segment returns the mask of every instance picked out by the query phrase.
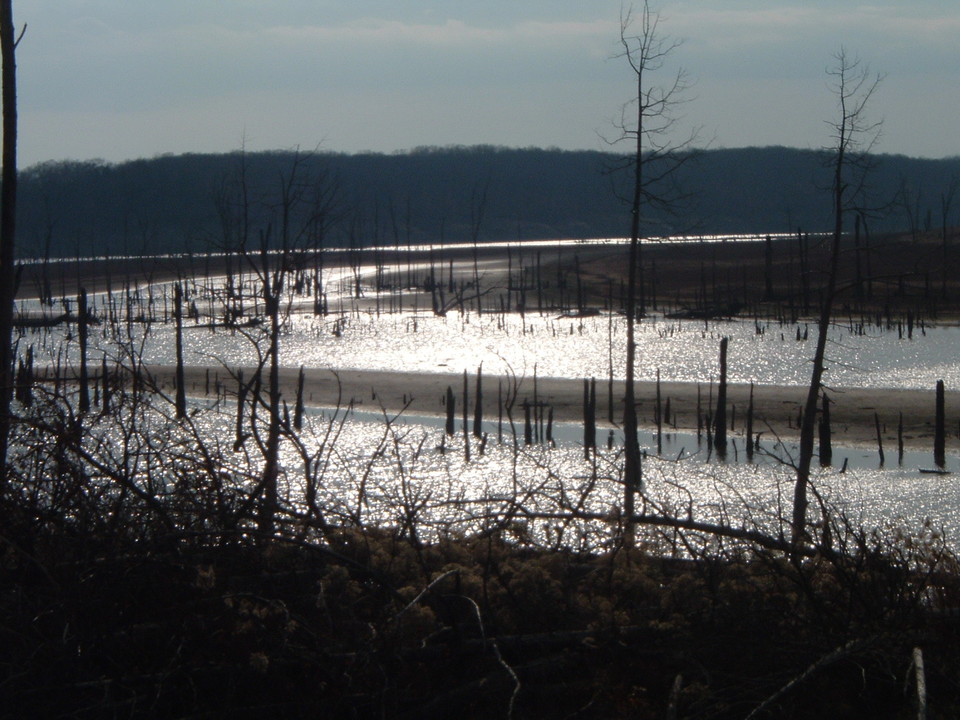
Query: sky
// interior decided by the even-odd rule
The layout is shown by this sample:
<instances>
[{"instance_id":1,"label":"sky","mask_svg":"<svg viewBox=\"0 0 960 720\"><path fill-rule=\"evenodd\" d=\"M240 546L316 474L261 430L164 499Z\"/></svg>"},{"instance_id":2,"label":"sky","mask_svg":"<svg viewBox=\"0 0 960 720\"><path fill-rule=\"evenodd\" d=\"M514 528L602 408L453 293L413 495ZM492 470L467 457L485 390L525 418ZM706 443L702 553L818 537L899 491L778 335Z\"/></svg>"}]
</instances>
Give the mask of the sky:
<instances>
[{"instance_id":1,"label":"sky","mask_svg":"<svg viewBox=\"0 0 960 720\"><path fill-rule=\"evenodd\" d=\"M629 65L618 56L622 2L616 0L147 0L14 0L15 23L27 26L17 53L21 167L49 160L103 160L114 162L172 153L314 148L335 152L395 152L422 146L475 145L606 150L635 84ZM699 145L715 148L775 145L809 148L827 147L837 108L827 72L840 49L883 78L869 106L870 119L883 122L878 152L935 158L960 155L960 5L956 0L803 0L651 0L663 39L680 41L656 82L669 83L680 68L691 82L676 130L678 139L696 131Z\"/></svg>"}]
</instances>

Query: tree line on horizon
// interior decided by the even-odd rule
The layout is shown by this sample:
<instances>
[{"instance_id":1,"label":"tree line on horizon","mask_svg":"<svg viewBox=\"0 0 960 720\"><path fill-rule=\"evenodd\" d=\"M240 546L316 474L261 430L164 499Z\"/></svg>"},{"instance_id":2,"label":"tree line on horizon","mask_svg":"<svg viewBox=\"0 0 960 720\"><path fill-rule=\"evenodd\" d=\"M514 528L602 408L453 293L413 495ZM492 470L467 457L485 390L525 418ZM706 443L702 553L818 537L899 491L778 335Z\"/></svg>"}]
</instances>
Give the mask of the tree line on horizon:
<instances>
[{"instance_id":1,"label":"tree line on horizon","mask_svg":"<svg viewBox=\"0 0 960 720\"><path fill-rule=\"evenodd\" d=\"M337 216L324 243L333 246L403 245L409 243L572 238L625 237L629 228L629 179L619 155L609 152L477 146L420 148L406 153L308 153L305 160L337 190ZM36 258L207 252L217 249L218 222L216 204L218 190L242 162L251 186L267 194L296 151L169 155L114 164L101 161L53 161L32 166L20 172L18 202L19 256ZM819 232L829 228L830 173L822 151L767 147L700 151L670 179L679 186L681 202L669 210L648 209L644 224L658 235L703 235L733 233ZM940 227L960 175L960 157L935 160L878 154L870 177L868 221L872 232L916 232Z\"/></svg>"}]
</instances>

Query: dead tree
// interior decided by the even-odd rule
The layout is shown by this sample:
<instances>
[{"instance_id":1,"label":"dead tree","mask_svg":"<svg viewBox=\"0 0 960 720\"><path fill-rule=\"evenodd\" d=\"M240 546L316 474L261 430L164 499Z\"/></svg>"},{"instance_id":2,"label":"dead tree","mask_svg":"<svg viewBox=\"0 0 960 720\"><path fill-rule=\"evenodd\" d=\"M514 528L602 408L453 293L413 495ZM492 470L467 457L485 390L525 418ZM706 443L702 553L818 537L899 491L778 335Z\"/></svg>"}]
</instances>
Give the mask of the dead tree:
<instances>
[{"instance_id":1,"label":"dead tree","mask_svg":"<svg viewBox=\"0 0 960 720\"><path fill-rule=\"evenodd\" d=\"M90 410L89 376L87 359L88 351L88 331L89 315L87 293L85 288L81 287L78 294L78 315L77 320L80 357L79 378L79 394L78 407L81 412L86 412Z\"/></svg>"},{"instance_id":2,"label":"dead tree","mask_svg":"<svg viewBox=\"0 0 960 720\"><path fill-rule=\"evenodd\" d=\"M300 431L302 428L304 412L305 412L304 397L305 373L303 364L301 365L298 373L295 405L294 418L294 429Z\"/></svg>"},{"instance_id":3,"label":"dead tree","mask_svg":"<svg viewBox=\"0 0 960 720\"><path fill-rule=\"evenodd\" d=\"M720 343L720 378L718 386L717 403L715 416L714 445L717 455L721 460L726 458L727 448L727 417L726 413L727 395L727 355L729 338L723 337Z\"/></svg>"},{"instance_id":4,"label":"dead tree","mask_svg":"<svg viewBox=\"0 0 960 720\"><path fill-rule=\"evenodd\" d=\"M635 393L636 371L636 351L635 324L642 313L643 292L637 288L642 281L641 258L641 225L644 208L652 205L669 207L676 198L663 194L664 183L690 156L683 152L693 141L693 137L680 144L670 142L669 135L676 121L675 113L687 87L685 74L680 70L666 85L650 84L650 75L662 70L668 58L679 45L677 41L666 39L658 31L659 17L645 0L637 19L629 9L621 17L620 37L622 49L620 55L630 67L635 85L635 95L629 104L624 106L617 139L632 142L632 152L623 165L631 171L630 211L631 215L625 312L627 322L623 428L625 437L624 460L624 490L623 513L628 519L634 515L635 495L641 488L641 461ZM634 539L634 527L629 520L624 527L624 543L630 545Z\"/></svg>"},{"instance_id":5,"label":"dead tree","mask_svg":"<svg viewBox=\"0 0 960 720\"><path fill-rule=\"evenodd\" d=\"M934 450L935 463L939 469L945 467L945 388L943 380L938 380L936 384L935 413L935 427Z\"/></svg>"},{"instance_id":6,"label":"dead tree","mask_svg":"<svg viewBox=\"0 0 960 720\"><path fill-rule=\"evenodd\" d=\"M11 409L13 390L13 308L17 282L17 275L14 264L15 228L17 188L17 132L18 128L15 51L20 38L15 35L12 7L12 0L1 0L0 5L0 58L2 82L2 169L0 173L0 492L5 490L7 478L7 461L9 437L11 428Z\"/></svg>"},{"instance_id":7,"label":"dead tree","mask_svg":"<svg viewBox=\"0 0 960 720\"><path fill-rule=\"evenodd\" d=\"M826 391L822 395L822 408L819 426L820 464L823 467L828 467L832 465L832 434L830 414L830 401Z\"/></svg>"},{"instance_id":8,"label":"dead tree","mask_svg":"<svg viewBox=\"0 0 960 720\"><path fill-rule=\"evenodd\" d=\"M224 249L235 254L253 277L264 315L263 322L245 334L256 347L259 359L250 384L250 435L256 443L262 462L259 480L244 503L243 511L256 508L258 529L264 539L272 536L279 507L278 490L281 440L291 433L280 388L280 339L291 310L293 281L322 247L326 232L338 216L339 188L335 178L316 165L315 156L297 151L292 154L288 168L280 173L277 186L257 189L250 186L246 155L241 152L239 167L232 181L226 183L216 199L224 234ZM254 222L263 222L256 235L259 241L252 243ZM246 436L238 426L238 439ZM266 417L263 423L259 419L261 411Z\"/></svg>"},{"instance_id":9,"label":"dead tree","mask_svg":"<svg viewBox=\"0 0 960 720\"><path fill-rule=\"evenodd\" d=\"M793 542L799 545L807 536L806 523L807 497L816 428L817 405L822 387L827 339L836 292L841 242L844 230L844 216L847 211L854 210L863 175L867 168L867 156L878 138L879 124L868 122L865 109L881 78L870 74L869 69L849 57L842 48L835 57L837 63L827 72L833 82L833 91L838 104L838 116L831 126L833 133L831 152L833 215L834 223L830 246L826 285L823 292L817 326L817 343L813 358L811 378L802 412L799 454L796 470L792 523Z\"/></svg>"},{"instance_id":10,"label":"dead tree","mask_svg":"<svg viewBox=\"0 0 960 720\"><path fill-rule=\"evenodd\" d=\"M452 437L455 433L455 397L451 386L448 385L446 392L445 404L446 414L446 418L445 429L446 435Z\"/></svg>"},{"instance_id":11,"label":"dead tree","mask_svg":"<svg viewBox=\"0 0 960 720\"><path fill-rule=\"evenodd\" d=\"M479 440L482 436L483 408L482 379L482 362L478 368L475 384L475 400L474 411L473 434Z\"/></svg>"},{"instance_id":12,"label":"dead tree","mask_svg":"<svg viewBox=\"0 0 960 720\"><path fill-rule=\"evenodd\" d=\"M176 355L176 364L175 377L176 387L175 406L176 418L183 420L186 416L186 401L183 344L182 308L183 300L182 284L178 281L174 286L175 347Z\"/></svg>"}]
</instances>

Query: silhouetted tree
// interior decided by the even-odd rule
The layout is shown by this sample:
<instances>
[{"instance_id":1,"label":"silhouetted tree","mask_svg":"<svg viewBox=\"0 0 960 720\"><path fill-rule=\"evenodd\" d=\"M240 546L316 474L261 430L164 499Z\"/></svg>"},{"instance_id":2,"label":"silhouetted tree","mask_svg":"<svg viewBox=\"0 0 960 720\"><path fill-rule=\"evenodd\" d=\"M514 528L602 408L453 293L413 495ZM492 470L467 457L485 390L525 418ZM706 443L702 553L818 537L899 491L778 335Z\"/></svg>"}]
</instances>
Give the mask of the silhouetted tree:
<instances>
[{"instance_id":1,"label":"silhouetted tree","mask_svg":"<svg viewBox=\"0 0 960 720\"><path fill-rule=\"evenodd\" d=\"M265 537L272 535L279 506L280 445L284 432L289 432L280 389L280 339L288 314L292 278L312 261L314 254L322 249L325 236L337 216L338 188L335 178L318 165L316 155L295 152L288 167L280 172L275 187L252 188L245 154L240 154L240 163L234 176L225 183L215 199L221 216L224 250L235 254L251 274L263 305L264 321L259 329L248 331L260 358L252 384L255 391L251 398L251 435L264 459L259 481L246 502L258 504L258 530ZM259 431L258 413L261 409L266 414L266 433ZM253 224L262 220L265 226L257 229L255 243Z\"/></svg>"},{"instance_id":2,"label":"silhouetted tree","mask_svg":"<svg viewBox=\"0 0 960 720\"><path fill-rule=\"evenodd\" d=\"M845 213L856 209L855 204L862 187L863 176L868 167L868 156L879 136L879 124L867 121L866 108L880 81L880 77L871 74L868 67L850 58L842 48L835 57L836 64L827 71L838 106L836 119L831 125L833 133L830 160L833 178L832 193L834 220L826 285L823 291L818 321L817 343L813 359L811 378L802 414L799 455L797 464L792 523L793 542L798 545L806 536L807 491L814 448L817 409L825 366L825 350L835 296Z\"/></svg>"},{"instance_id":3,"label":"silhouetted tree","mask_svg":"<svg viewBox=\"0 0 960 720\"><path fill-rule=\"evenodd\" d=\"M624 414L623 426L625 437L624 489L625 543L633 543L633 526L629 518L634 514L635 494L641 489L642 477L635 392L636 362L635 324L643 313L641 253L641 222L644 209L654 205L662 206L670 203L671 198L663 193L663 181L673 175L684 161L679 151L691 143L675 144L670 141L670 133L676 122L675 112L687 87L684 71L678 71L666 85L650 83L650 76L662 70L667 59L680 43L663 37L658 32L659 16L645 1L637 18L630 9L622 15L620 35L622 50L620 57L625 58L634 76L636 96L624 109L620 125L621 139L632 141L633 151L626 164L632 171L631 215L627 291L625 306L627 325Z\"/></svg>"},{"instance_id":4,"label":"silhouetted tree","mask_svg":"<svg viewBox=\"0 0 960 720\"><path fill-rule=\"evenodd\" d=\"M12 7L12 0L1 0L0 5L0 63L2 67L2 163L0 197L0 484L0 491L6 483L8 445L12 420L11 411L13 388L13 305L16 291L17 275L14 264L15 231L17 188L17 100L15 50L19 40L15 35Z\"/></svg>"}]
</instances>

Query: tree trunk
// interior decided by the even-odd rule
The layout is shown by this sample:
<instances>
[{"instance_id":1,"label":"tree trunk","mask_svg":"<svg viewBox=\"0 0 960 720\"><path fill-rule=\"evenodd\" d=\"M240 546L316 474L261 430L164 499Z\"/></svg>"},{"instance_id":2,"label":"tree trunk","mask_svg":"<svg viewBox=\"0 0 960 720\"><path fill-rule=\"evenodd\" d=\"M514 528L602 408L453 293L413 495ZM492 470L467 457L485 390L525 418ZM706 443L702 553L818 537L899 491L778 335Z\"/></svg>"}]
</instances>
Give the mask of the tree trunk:
<instances>
[{"instance_id":1,"label":"tree trunk","mask_svg":"<svg viewBox=\"0 0 960 720\"><path fill-rule=\"evenodd\" d=\"M822 387L827 339L836 292L838 268L844 224L843 215L848 206L846 193L849 188L845 176L848 161L855 164L857 159L848 159L848 151L861 147L869 147L870 143L862 145L859 139L876 131L877 126L866 123L861 115L880 79L870 82L865 69L857 71L857 61L849 62L842 49L836 57L837 66L829 71L835 82L835 91L840 108L840 117L831 125L836 142L832 165L833 229L827 271L827 282L823 291L817 327L817 340L810 380L802 413L792 519L792 541L797 547L808 538L806 527L807 495L814 444L817 403Z\"/></svg>"},{"instance_id":2,"label":"tree trunk","mask_svg":"<svg viewBox=\"0 0 960 720\"><path fill-rule=\"evenodd\" d=\"M720 343L720 378L718 387L717 404L715 416L714 435L714 446L719 459L725 459L727 451L726 403L727 393L727 362L728 338L724 336Z\"/></svg>"},{"instance_id":3,"label":"tree trunk","mask_svg":"<svg viewBox=\"0 0 960 720\"><path fill-rule=\"evenodd\" d=\"M17 102L15 52L16 44L11 0L1 0L0 5L0 62L2 66L2 170L0 174L0 494L6 489L8 445L11 426L11 407L13 387L13 309L17 280L14 264L14 256L17 180Z\"/></svg>"},{"instance_id":4,"label":"tree trunk","mask_svg":"<svg viewBox=\"0 0 960 720\"><path fill-rule=\"evenodd\" d=\"M482 391L482 362L479 367L475 384L475 399L474 412L473 435L479 439L482 435L482 427L483 415L482 402L483 398Z\"/></svg>"},{"instance_id":5,"label":"tree trunk","mask_svg":"<svg viewBox=\"0 0 960 720\"><path fill-rule=\"evenodd\" d=\"M260 502L258 529L265 540L273 535L278 504L279 455L281 416L281 395L279 387L279 356L280 318L279 308L283 282L280 270L272 282L264 252L264 285L265 305L270 322L268 392L268 430L266 443L264 449L264 465L261 478L262 496ZM258 398L254 398L254 403L258 402Z\"/></svg>"},{"instance_id":6,"label":"tree trunk","mask_svg":"<svg viewBox=\"0 0 960 720\"><path fill-rule=\"evenodd\" d=\"M447 436L453 436L455 432L455 396L451 386L448 385L446 393L446 418L445 431Z\"/></svg>"},{"instance_id":7,"label":"tree trunk","mask_svg":"<svg viewBox=\"0 0 960 720\"><path fill-rule=\"evenodd\" d=\"M938 380L936 386L935 432L934 452L935 464L940 468L945 467L945 388L943 380Z\"/></svg>"},{"instance_id":8,"label":"tree trunk","mask_svg":"<svg viewBox=\"0 0 960 720\"><path fill-rule=\"evenodd\" d=\"M822 408L819 428L820 444L820 465L824 467L828 467L832 465L832 434L830 414L830 401L825 391L822 396Z\"/></svg>"},{"instance_id":9,"label":"tree trunk","mask_svg":"<svg viewBox=\"0 0 960 720\"><path fill-rule=\"evenodd\" d=\"M303 397L304 395L305 375L304 366L301 365L298 374L297 389L296 394L294 418L294 429L298 431L302 430L303 418L305 410Z\"/></svg>"},{"instance_id":10,"label":"tree trunk","mask_svg":"<svg viewBox=\"0 0 960 720\"><path fill-rule=\"evenodd\" d=\"M792 522L793 541L798 544L806 535L806 512L808 501L806 494L813 454L816 425L816 410L822 384L826 345L832 311L843 226L843 187L842 173L844 158L844 149L841 143L835 162L834 230L832 240L827 286L821 306L818 322L817 343L813 359L811 378L803 408L800 430L799 454L795 487Z\"/></svg>"},{"instance_id":11,"label":"tree trunk","mask_svg":"<svg viewBox=\"0 0 960 720\"><path fill-rule=\"evenodd\" d=\"M88 412L90 408L89 376L87 359L88 343L88 304L86 290L81 287L78 294L78 334L80 358L79 379L79 394L78 407L80 412Z\"/></svg>"},{"instance_id":12,"label":"tree trunk","mask_svg":"<svg viewBox=\"0 0 960 720\"><path fill-rule=\"evenodd\" d=\"M174 287L175 346L176 354L176 363L175 380L176 386L175 405L176 419L186 419L186 403L183 349L182 302L183 298L182 285L178 282Z\"/></svg>"},{"instance_id":13,"label":"tree trunk","mask_svg":"<svg viewBox=\"0 0 960 720\"><path fill-rule=\"evenodd\" d=\"M642 149L642 133L638 127L634 160L634 188L631 210L631 231L628 258L628 277L625 313L627 325L624 400L624 497L623 512L626 519L624 527L624 542L628 547L634 544L635 530L632 518L635 511L635 495L641 488L641 457L638 434L638 424L635 395L636 349L635 330L637 299L638 269L641 260L640 237L640 217L643 181ZM643 85L638 73L638 97L642 97Z\"/></svg>"},{"instance_id":14,"label":"tree trunk","mask_svg":"<svg viewBox=\"0 0 960 720\"><path fill-rule=\"evenodd\" d=\"M465 369L463 374L462 411L462 431L464 442L464 458L466 462L470 463L470 444L468 424L468 405L469 389L467 372Z\"/></svg>"}]
</instances>

